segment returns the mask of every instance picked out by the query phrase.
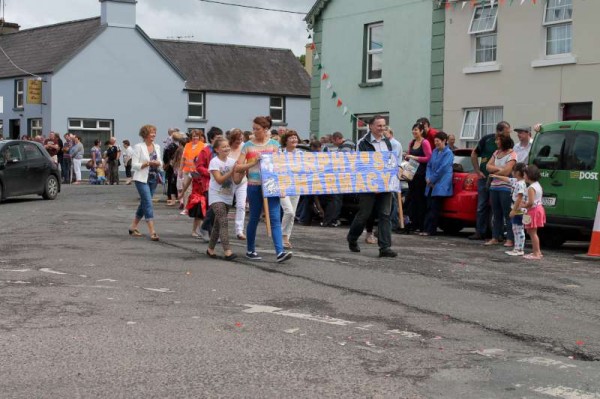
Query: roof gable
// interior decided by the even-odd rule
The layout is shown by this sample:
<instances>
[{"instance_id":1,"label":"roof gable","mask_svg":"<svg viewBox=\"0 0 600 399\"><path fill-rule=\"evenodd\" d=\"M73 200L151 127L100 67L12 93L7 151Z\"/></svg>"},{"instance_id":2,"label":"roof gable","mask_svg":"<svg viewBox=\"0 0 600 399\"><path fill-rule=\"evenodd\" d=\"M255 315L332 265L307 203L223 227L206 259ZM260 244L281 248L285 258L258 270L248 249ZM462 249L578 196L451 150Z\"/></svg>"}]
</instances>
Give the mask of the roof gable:
<instances>
[{"instance_id":1,"label":"roof gable","mask_svg":"<svg viewBox=\"0 0 600 399\"><path fill-rule=\"evenodd\" d=\"M330 0L317 0L311 9L306 16L304 20L305 21L310 25L308 26L313 26L317 18L326 7Z\"/></svg>"},{"instance_id":2,"label":"roof gable","mask_svg":"<svg viewBox=\"0 0 600 399\"><path fill-rule=\"evenodd\" d=\"M202 91L227 92L265 94L310 97L310 77L306 72L291 50L257 47L182 41L154 40L155 45L187 76L186 89Z\"/></svg>"},{"instance_id":3,"label":"roof gable","mask_svg":"<svg viewBox=\"0 0 600 399\"><path fill-rule=\"evenodd\" d=\"M62 65L102 31L104 27L100 25L100 17L68 22L25 30L0 36L0 44L6 53L19 68L12 64L4 54L0 54L0 78L19 76L26 74L41 74L54 72Z\"/></svg>"}]
</instances>

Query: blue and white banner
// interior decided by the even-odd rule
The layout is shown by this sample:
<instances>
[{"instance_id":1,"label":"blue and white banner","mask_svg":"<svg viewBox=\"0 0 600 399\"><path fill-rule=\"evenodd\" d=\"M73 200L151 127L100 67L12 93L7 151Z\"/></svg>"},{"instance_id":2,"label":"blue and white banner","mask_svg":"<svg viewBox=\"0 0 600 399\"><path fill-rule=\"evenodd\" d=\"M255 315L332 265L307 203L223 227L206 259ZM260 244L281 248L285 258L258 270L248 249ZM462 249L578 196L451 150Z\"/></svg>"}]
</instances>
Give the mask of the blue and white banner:
<instances>
[{"instance_id":1,"label":"blue and white banner","mask_svg":"<svg viewBox=\"0 0 600 399\"><path fill-rule=\"evenodd\" d=\"M398 160L392 152L309 152L297 151L293 153L262 154L260 163L263 193L264 197L276 197L306 195L391 192L400 190L400 183L398 177Z\"/></svg>"}]
</instances>

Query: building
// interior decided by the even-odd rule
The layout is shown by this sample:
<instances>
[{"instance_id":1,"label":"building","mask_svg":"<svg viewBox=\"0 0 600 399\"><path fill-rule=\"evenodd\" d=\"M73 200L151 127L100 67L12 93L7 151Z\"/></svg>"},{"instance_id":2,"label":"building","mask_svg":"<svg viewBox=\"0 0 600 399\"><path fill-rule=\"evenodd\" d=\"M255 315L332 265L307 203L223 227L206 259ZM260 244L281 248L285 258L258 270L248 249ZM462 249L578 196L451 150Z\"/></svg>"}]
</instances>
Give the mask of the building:
<instances>
[{"instance_id":1,"label":"building","mask_svg":"<svg viewBox=\"0 0 600 399\"><path fill-rule=\"evenodd\" d=\"M14 138L24 135L46 134L51 131L79 133L82 137L87 152L95 139L105 140L111 135L137 142L140 126L153 123L163 135L169 127L178 127L182 130L218 126L225 130L234 127L250 129L253 116L270 114L282 125L288 125L307 135L309 115L309 77L290 50L185 42L176 42L150 39L136 23L136 0L101 0L101 17L68 22L0 35L0 45L10 58L0 56L0 95L3 100L1 117L4 136Z\"/></svg>"},{"instance_id":2,"label":"building","mask_svg":"<svg viewBox=\"0 0 600 399\"><path fill-rule=\"evenodd\" d=\"M412 125L420 116L430 117L433 126L440 126L442 122L443 64L444 42L443 38L444 10L434 8L434 1L394 0L365 1L361 0L317 0L305 19L313 30L315 58L311 86L311 134L322 135L338 131L355 140L367 131L366 123L375 113L386 116L398 139L406 145L410 139ZM342 99L343 105L339 107L336 98ZM344 114L345 106L348 112Z\"/></svg>"},{"instance_id":3,"label":"building","mask_svg":"<svg viewBox=\"0 0 600 399\"><path fill-rule=\"evenodd\" d=\"M539 0L536 5L528 2L523 5L485 1L472 8L468 2L446 10L445 29L444 128L447 132L456 133L463 146L473 146L482 135L494 132L497 121L506 120L514 126L563 120L600 118L600 89L597 78L600 74L600 49L595 42L600 32L596 19L600 12L600 2L580 0Z\"/></svg>"}]
</instances>

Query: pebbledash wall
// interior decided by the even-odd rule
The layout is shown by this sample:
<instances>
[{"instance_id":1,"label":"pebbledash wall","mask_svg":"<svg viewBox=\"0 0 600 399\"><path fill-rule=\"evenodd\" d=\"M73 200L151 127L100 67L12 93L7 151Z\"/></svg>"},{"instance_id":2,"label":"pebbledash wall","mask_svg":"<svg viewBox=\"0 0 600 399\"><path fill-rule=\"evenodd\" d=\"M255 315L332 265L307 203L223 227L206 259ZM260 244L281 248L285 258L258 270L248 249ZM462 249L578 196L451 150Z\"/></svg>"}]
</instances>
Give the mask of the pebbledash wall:
<instances>
[{"instance_id":1,"label":"pebbledash wall","mask_svg":"<svg viewBox=\"0 0 600 399\"><path fill-rule=\"evenodd\" d=\"M572 9L572 32L572 48L569 54L546 56L546 27L543 22L546 4L553 5L553 1L538 1L536 5L527 2L521 6L516 0L511 7L507 1L498 7L495 31L497 46L496 61L479 65L475 63L475 35L468 33L474 11L469 5L463 8L459 6L446 11L444 118L444 128L447 132L456 133L458 139L462 132L466 112L471 109L503 109L497 117L508 121L513 127L562 120L564 107L574 103L592 103L591 111L593 119L600 119L600 87L597 80L600 75L600 48L597 44L600 30L597 20L600 13L600 1L572 0ZM461 139L461 145L475 145L475 140ZM567 0L563 0L556 5L564 5ZM478 128L483 129L481 117Z\"/></svg>"},{"instance_id":2,"label":"pebbledash wall","mask_svg":"<svg viewBox=\"0 0 600 399\"><path fill-rule=\"evenodd\" d=\"M412 123L420 116L429 116L432 109L431 98L432 58L432 15L434 4L431 0L381 0L375 1L353 0L319 0L305 19L313 28L315 46L320 59L314 62L311 86L311 134L324 135L339 131L346 137L356 139L357 123L350 123L350 115L343 115L335 100L331 99L332 93L321 79L322 72L327 72L336 93L352 113L359 115L382 113L389 114L389 123L395 131L396 137L404 144L410 140ZM383 63L381 84L366 84L364 77L364 68L366 37L366 25L383 22ZM318 69L319 62L323 66L323 70Z\"/></svg>"}]
</instances>

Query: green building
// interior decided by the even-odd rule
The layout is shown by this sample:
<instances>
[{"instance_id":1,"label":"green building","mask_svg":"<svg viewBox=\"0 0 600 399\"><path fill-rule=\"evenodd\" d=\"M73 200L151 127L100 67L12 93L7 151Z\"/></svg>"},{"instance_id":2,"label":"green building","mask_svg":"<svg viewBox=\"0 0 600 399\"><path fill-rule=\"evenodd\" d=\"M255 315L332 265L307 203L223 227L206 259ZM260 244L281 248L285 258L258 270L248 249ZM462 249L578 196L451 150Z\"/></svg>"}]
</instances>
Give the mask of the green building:
<instances>
[{"instance_id":1,"label":"green building","mask_svg":"<svg viewBox=\"0 0 600 399\"><path fill-rule=\"evenodd\" d=\"M434 127L442 127L442 117L444 45L444 11L435 0L317 0L305 19L313 33L313 72L311 84L311 133L320 136L339 131L346 137L355 140L367 131L366 121L376 114L387 116L397 138L405 147L412 136L411 128L416 119L423 116L429 117Z\"/></svg>"}]
</instances>

